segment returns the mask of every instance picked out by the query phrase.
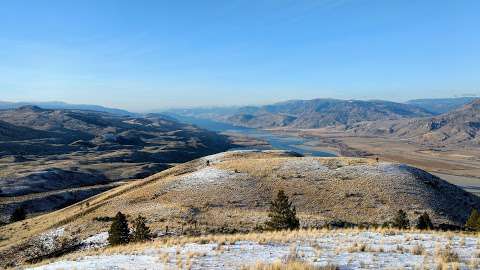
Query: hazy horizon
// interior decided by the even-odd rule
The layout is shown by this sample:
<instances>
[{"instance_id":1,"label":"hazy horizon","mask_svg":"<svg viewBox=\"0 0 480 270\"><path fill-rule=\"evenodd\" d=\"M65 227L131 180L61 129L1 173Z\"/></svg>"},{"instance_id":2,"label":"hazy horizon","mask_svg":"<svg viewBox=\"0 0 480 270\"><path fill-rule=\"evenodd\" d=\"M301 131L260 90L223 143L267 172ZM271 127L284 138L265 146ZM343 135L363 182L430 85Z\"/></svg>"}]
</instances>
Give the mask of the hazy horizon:
<instances>
[{"instance_id":1,"label":"hazy horizon","mask_svg":"<svg viewBox=\"0 0 480 270\"><path fill-rule=\"evenodd\" d=\"M0 81L1 101L60 101L76 104L94 104L136 111L143 111L190 107L260 105L294 99L333 98L342 99L377 99L401 102L421 98L438 98L480 94L480 37L478 33L480 1L438 1L428 0L419 2L352 0L288 1L136 1L107 1L72 2L50 1L48 5L37 1L10 1L3 3L0 13Z\"/></svg>"},{"instance_id":2,"label":"hazy horizon","mask_svg":"<svg viewBox=\"0 0 480 270\"><path fill-rule=\"evenodd\" d=\"M8 100L0 100L0 103L4 102L15 103L37 104L46 103L61 103L69 105L75 105L79 106L83 105L88 106L100 106L108 108L115 109L125 110L134 113L148 113L161 112L170 110L183 109L198 109L221 108L235 108L251 106L259 106L268 105L295 100L327 99L348 100L352 100L375 101L373 100L388 101L402 103L404 103L408 101L426 99L444 99L467 98L480 98L480 95L464 95L460 96L446 97L432 98L428 98L430 97L415 99L409 99L401 101L397 101L385 99L344 99L325 97L320 97L308 99L297 99L283 100L272 102L252 104L241 104L231 105L217 104L209 105L175 106L169 107L148 109L138 110L131 110L127 108L115 106L111 106L103 104L93 103L72 103L64 101L58 100L37 101L33 100L20 100L16 101Z\"/></svg>"}]
</instances>

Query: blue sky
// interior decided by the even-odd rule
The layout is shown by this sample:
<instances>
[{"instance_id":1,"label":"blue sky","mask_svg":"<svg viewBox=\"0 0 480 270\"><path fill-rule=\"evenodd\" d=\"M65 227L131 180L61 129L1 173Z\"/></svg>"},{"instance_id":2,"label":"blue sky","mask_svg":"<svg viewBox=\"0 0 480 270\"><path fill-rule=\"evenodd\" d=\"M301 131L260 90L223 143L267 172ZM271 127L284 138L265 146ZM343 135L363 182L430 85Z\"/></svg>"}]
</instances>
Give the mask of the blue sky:
<instances>
[{"instance_id":1,"label":"blue sky","mask_svg":"<svg viewBox=\"0 0 480 270\"><path fill-rule=\"evenodd\" d=\"M480 93L480 1L446 0L327 0L305 1L296 0L214 1L160 1L111 1L107 0L47 1L3 0L0 9L0 100L17 101L60 101L106 105L141 111L160 108L215 105L260 104L290 99L301 99L329 97L351 99L385 99L401 101L413 98L442 97Z\"/></svg>"}]
</instances>

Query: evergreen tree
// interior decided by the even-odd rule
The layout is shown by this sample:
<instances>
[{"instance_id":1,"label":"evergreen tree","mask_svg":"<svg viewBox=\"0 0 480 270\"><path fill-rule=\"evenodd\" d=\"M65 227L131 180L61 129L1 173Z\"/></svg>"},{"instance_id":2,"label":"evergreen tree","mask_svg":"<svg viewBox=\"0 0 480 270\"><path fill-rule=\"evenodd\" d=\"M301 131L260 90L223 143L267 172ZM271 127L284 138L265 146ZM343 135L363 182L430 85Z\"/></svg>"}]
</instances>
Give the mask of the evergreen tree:
<instances>
[{"instance_id":1,"label":"evergreen tree","mask_svg":"<svg viewBox=\"0 0 480 270\"><path fill-rule=\"evenodd\" d=\"M283 190L280 190L277 195L277 198L271 202L270 210L268 215L270 219L266 224L268 228L275 230L292 229L299 229L299 221L296 215L296 210L285 194Z\"/></svg>"},{"instance_id":2,"label":"evergreen tree","mask_svg":"<svg viewBox=\"0 0 480 270\"><path fill-rule=\"evenodd\" d=\"M472 209L471 213L469 217L466 222L465 227L468 230L476 231L480 230L480 215L476 209Z\"/></svg>"},{"instance_id":3,"label":"evergreen tree","mask_svg":"<svg viewBox=\"0 0 480 270\"><path fill-rule=\"evenodd\" d=\"M431 230L433 229L433 225L428 214L425 211L423 214L418 217L417 224L417 229L424 230Z\"/></svg>"},{"instance_id":4,"label":"evergreen tree","mask_svg":"<svg viewBox=\"0 0 480 270\"><path fill-rule=\"evenodd\" d=\"M401 210L399 210L393 220L393 226L400 229L405 229L409 228L409 220L405 211Z\"/></svg>"},{"instance_id":5,"label":"evergreen tree","mask_svg":"<svg viewBox=\"0 0 480 270\"><path fill-rule=\"evenodd\" d=\"M123 213L119 212L118 212L114 218L109 231L108 242L109 240L110 245L117 245L126 244L129 242L130 238L130 234L126 217Z\"/></svg>"},{"instance_id":6,"label":"evergreen tree","mask_svg":"<svg viewBox=\"0 0 480 270\"><path fill-rule=\"evenodd\" d=\"M16 208L13 213L12 213L10 218L10 222L15 222L23 220L26 218L26 213L25 209L21 206L17 208Z\"/></svg>"},{"instance_id":7,"label":"evergreen tree","mask_svg":"<svg viewBox=\"0 0 480 270\"><path fill-rule=\"evenodd\" d=\"M146 225L146 219L140 215L135 219L134 224L133 233L132 237L132 241L137 242L142 242L150 240L152 238L150 230Z\"/></svg>"}]
</instances>

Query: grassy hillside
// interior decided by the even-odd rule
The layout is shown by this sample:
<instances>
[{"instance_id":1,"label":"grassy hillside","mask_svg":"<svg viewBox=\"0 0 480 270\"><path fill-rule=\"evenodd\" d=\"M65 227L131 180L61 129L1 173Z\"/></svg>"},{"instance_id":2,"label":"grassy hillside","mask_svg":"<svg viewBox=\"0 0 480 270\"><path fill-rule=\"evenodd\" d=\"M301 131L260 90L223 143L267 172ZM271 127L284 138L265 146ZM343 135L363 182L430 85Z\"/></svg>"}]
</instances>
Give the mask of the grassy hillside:
<instances>
[{"instance_id":1,"label":"grassy hillside","mask_svg":"<svg viewBox=\"0 0 480 270\"><path fill-rule=\"evenodd\" d=\"M365 122L356 124L348 128L347 132L356 136L383 136L404 138L427 145L467 145L479 147L480 141L480 99L476 99L470 103L450 112L433 117L387 121Z\"/></svg>"},{"instance_id":2,"label":"grassy hillside","mask_svg":"<svg viewBox=\"0 0 480 270\"><path fill-rule=\"evenodd\" d=\"M77 110L53 110L30 106L9 110L0 110L0 222L6 222L15 208L22 205L30 215L53 210L78 201L99 192L97 185L102 185L103 189L113 182L131 179L141 179L170 167L174 164L188 161L206 155L224 151L231 147L230 139L225 136L156 115L141 117L123 116L100 112ZM44 193L43 199L38 196L34 198L29 195ZM50 196L50 192L56 192L55 196ZM90 186L91 190L80 189Z\"/></svg>"},{"instance_id":3,"label":"grassy hillside","mask_svg":"<svg viewBox=\"0 0 480 270\"><path fill-rule=\"evenodd\" d=\"M289 152L267 151L233 151L210 156L182 164L140 181L124 185L58 211L5 226L0 228L0 251L3 256L21 257L28 248L25 244L32 238L49 230L61 227L66 231L83 239L107 230L110 223L101 220L113 216L118 211L122 211L131 219L140 214L146 216L153 231L159 235L167 230L175 234L250 231L260 227L266 221L270 198L278 190L283 188L293 200L303 227L321 227L327 224L338 224L342 222L379 224L391 219L397 210L404 209L412 221L426 210L435 224L462 225L465 221L472 207L480 208L479 198L419 169L399 164L377 162L368 159L348 158L323 158L301 157Z\"/></svg>"}]
</instances>

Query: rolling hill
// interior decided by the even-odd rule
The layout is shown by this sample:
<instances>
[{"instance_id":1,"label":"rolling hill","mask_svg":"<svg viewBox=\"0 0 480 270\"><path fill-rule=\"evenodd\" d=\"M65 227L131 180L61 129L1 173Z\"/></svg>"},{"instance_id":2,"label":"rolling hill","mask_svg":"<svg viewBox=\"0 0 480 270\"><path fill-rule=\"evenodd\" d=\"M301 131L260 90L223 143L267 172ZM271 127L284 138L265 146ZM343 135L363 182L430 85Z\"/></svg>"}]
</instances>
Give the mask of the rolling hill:
<instances>
[{"instance_id":1,"label":"rolling hill","mask_svg":"<svg viewBox=\"0 0 480 270\"><path fill-rule=\"evenodd\" d=\"M0 200L0 221L5 221L13 208L22 205L31 213L49 211L80 200L111 187L112 183L116 181L142 178L168 168L173 164L188 161L201 156L224 151L230 147L231 143L227 137L155 115L143 117L129 117L100 112L77 110L56 110L44 109L34 106L26 106L15 109L0 111L0 196L6 199Z\"/></svg>"},{"instance_id":2,"label":"rolling hill","mask_svg":"<svg viewBox=\"0 0 480 270\"><path fill-rule=\"evenodd\" d=\"M444 145L449 144L474 145L478 146L480 143L480 99L477 99L472 102L458 109L438 116L423 118L397 120L395 121L383 121L359 123L346 130L353 135L369 136L394 136L408 139L425 144L431 144Z\"/></svg>"},{"instance_id":3,"label":"rolling hill","mask_svg":"<svg viewBox=\"0 0 480 270\"><path fill-rule=\"evenodd\" d=\"M108 230L110 217L121 211L131 219L140 214L146 217L155 235L162 235L168 229L168 233L174 235L185 234L244 232L255 230L266 221L270 199L280 189L284 189L292 199L303 227L341 226L341 224L380 224L391 219L399 209L405 210L412 221L426 210L436 226L462 226L473 208L480 208L480 198L422 170L407 165L356 158L324 158L302 157L295 153L280 151L233 151L209 156L179 165L142 180L124 185L58 211L0 227L0 256L18 262L28 258L31 240L52 230L61 230L82 239L97 235Z\"/></svg>"},{"instance_id":4,"label":"rolling hill","mask_svg":"<svg viewBox=\"0 0 480 270\"><path fill-rule=\"evenodd\" d=\"M0 101L0 109L2 110L11 109L15 109L26 106L37 106L45 109L68 110L87 110L92 111L103 112L123 116L134 116L138 114L136 114L125 110L96 105L84 104L72 104L58 101L44 102L12 102Z\"/></svg>"},{"instance_id":5,"label":"rolling hill","mask_svg":"<svg viewBox=\"0 0 480 270\"><path fill-rule=\"evenodd\" d=\"M384 101L339 100L335 99L314 99L312 100L294 100L263 106L251 106L236 108L230 108L210 110L205 109L200 111L190 110L179 110L173 111L177 114L188 116L194 116L198 118L205 118L244 127L255 128L317 128L329 126L350 125L362 121L388 120L417 117L428 116L434 115L431 112L415 106L406 104Z\"/></svg>"},{"instance_id":6,"label":"rolling hill","mask_svg":"<svg viewBox=\"0 0 480 270\"><path fill-rule=\"evenodd\" d=\"M449 112L458 109L467 104L470 103L479 97L461 97L457 98L443 98L421 99L410 100L405 103L419 107L436 114L441 114Z\"/></svg>"}]
</instances>

